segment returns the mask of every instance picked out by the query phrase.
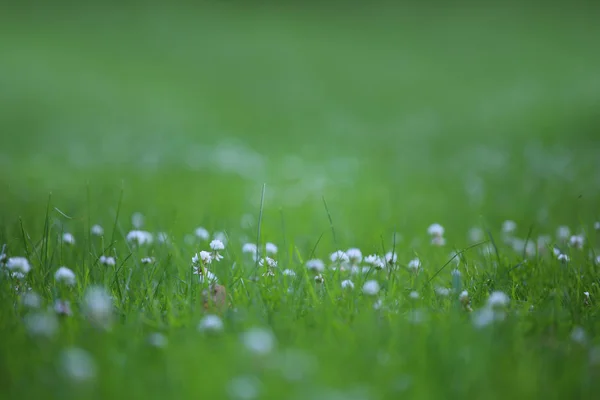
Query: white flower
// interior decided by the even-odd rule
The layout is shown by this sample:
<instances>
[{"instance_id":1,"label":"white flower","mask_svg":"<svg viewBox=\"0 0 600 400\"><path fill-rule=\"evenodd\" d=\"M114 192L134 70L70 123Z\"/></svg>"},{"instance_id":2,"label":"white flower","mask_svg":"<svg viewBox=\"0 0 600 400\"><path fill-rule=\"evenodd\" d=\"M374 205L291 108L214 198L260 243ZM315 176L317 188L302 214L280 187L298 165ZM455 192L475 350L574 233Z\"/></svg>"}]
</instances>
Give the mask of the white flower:
<instances>
[{"instance_id":1,"label":"white flower","mask_svg":"<svg viewBox=\"0 0 600 400\"><path fill-rule=\"evenodd\" d=\"M83 304L84 312L92 322L102 327L108 327L112 320L113 305L111 296L106 291L103 287L95 286L90 286L85 292Z\"/></svg>"},{"instance_id":2,"label":"white flower","mask_svg":"<svg viewBox=\"0 0 600 400\"><path fill-rule=\"evenodd\" d=\"M74 245L75 243L75 239L73 235L71 233L65 232L64 234L63 232L62 239L63 243L71 245Z\"/></svg>"},{"instance_id":3,"label":"white flower","mask_svg":"<svg viewBox=\"0 0 600 400\"><path fill-rule=\"evenodd\" d=\"M559 261L568 262L570 261L570 257L568 255L564 254L560 253L562 254L558 254L557 258Z\"/></svg>"},{"instance_id":4,"label":"white flower","mask_svg":"<svg viewBox=\"0 0 600 400\"><path fill-rule=\"evenodd\" d=\"M435 236L439 237L443 236L445 231L443 226L437 223L435 223L429 226L427 231L430 236Z\"/></svg>"},{"instance_id":5,"label":"white flower","mask_svg":"<svg viewBox=\"0 0 600 400\"><path fill-rule=\"evenodd\" d=\"M67 316L71 316L72 314L70 303L70 302L66 300L61 300L59 299L55 301L54 308L55 312L60 315Z\"/></svg>"},{"instance_id":6,"label":"white flower","mask_svg":"<svg viewBox=\"0 0 600 400\"><path fill-rule=\"evenodd\" d=\"M259 266L266 266L269 268L276 268L278 263L277 262L277 261L269 257L265 257L259 261Z\"/></svg>"},{"instance_id":7,"label":"white flower","mask_svg":"<svg viewBox=\"0 0 600 400\"><path fill-rule=\"evenodd\" d=\"M19 271L18 271L10 273L12 274L9 275L14 279L20 280L25 279L26 275L23 273ZM17 289L18 291L18 288Z\"/></svg>"},{"instance_id":8,"label":"white flower","mask_svg":"<svg viewBox=\"0 0 600 400\"><path fill-rule=\"evenodd\" d=\"M347 255L344 251L340 250L338 250L330 255L330 260L335 263L346 263L350 260L349 259Z\"/></svg>"},{"instance_id":9,"label":"white flower","mask_svg":"<svg viewBox=\"0 0 600 400\"><path fill-rule=\"evenodd\" d=\"M97 224L91 227L91 234L97 236L102 236L104 233L104 231L103 227Z\"/></svg>"},{"instance_id":10,"label":"white flower","mask_svg":"<svg viewBox=\"0 0 600 400\"><path fill-rule=\"evenodd\" d=\"M590 297L590 293L586 291L585 293L584 291L584 295L587 296L585 297L589 299Z\"/></svg>"},{"instance_id":11,"label":"white flower","mask_svg":"<svg viewBox=\"0 0 600 400\"><path fill-rule=\"evenodd\" d=\"M477 243L483 241L484 237L484 233L482 229L477 227L474 227L469 230L468 234L469 240L472 243Z\"/></svg>"},{"instance_id":12,"label":"white flower","mask_svg":"<svg viewBox=\"0 0 600 400\"><path fill-rule=\"evenodd\" d=\"M456 268L451 271L451 275L455 278L459 278L461 277L461 273L459 269Z\"/></svg>"},{"instance_id":13,"label":"white flower","mask_svg":"<svg viewBox=\"0 0 600 400\"><path fill-rule=\"evenodd\" d=\"M153 237L151 233L146 231L138 230L131 230L127 235L126 240L131 243L137 245L141 246L153 243Z\"/></svg>"},{"instance_id":14,"label":"white flower","mask_svg":"<svg viewBox=\"0 0 600 400\"><path fill-rule=\"evenodd\" d=\"M343 280L341 283L342 290L343 289L354 289L354 283L350 280Z\"/></svg>"},{"instance_id":15,"label":"white flower","mask_svg":"<svg viewBox=\"0 0 600 400\"><path fill-rule=\"evenodd\" d=\"M141 263L144 264L151 264L155 262L155 261L154 257L145 257L141 259Z\"/></svg>"},{"instance_id":16,"label":"white flower","mask_svg":"<svg viewBox=\"0 0 600 400\"><path fill-rule=\"evenodd\" d=\"M306 262L306 266L308 270L318 273L323 272L325 267L323 261L319 259L311 259Z\"/></svg>"},{"instance_id":17,"label":"white flower","mask_svg":"<svg viewBox=\"0 0 600 400\"><path fill-rule=\"evenodd\" d=\"M376 255L370 255L366 257L365 256L364 262L378 270L385 268L386 262L380 257ZM395 263L395 258L394 261Z\"/></svg>"},{"instance_id":18,"label":"white flower","mask_svg":"<svg viewBox=\"0 0 600 400\"><path fill-rule=\"evenodd\" d=\"M35 309L40 308L42 301L41 297L36 293L32 291L31 291L24 293L21 299L23 306L29 308Z\"/></svg>"},{"instance_id":19,"label":"white flower","mask_svg":"<svg viewBox=\"0 0 600 400\"><path fill-rule=\"evenodd\" d=\"M468 301L469 298L468 293L466 290L463 290L459 295L459 300L462 302Z\"/></svg>"},{"instance_id":20,"label":"white flower","mask_svg":"<svg viewBox=\"0 0 600 400\"><path fill-rule=\"evenodd\" d=\"M208 241L210 237L210 235L208 231L203 227L199 227L195 229L195 235L199 238L204 241Z\"/></svg>"},{"instance_id":21,"label":"white flower","mask_svg":"<svg viewBox=\"0 0 600 400\"><path fill-rule=\"evenodd\" d=\"M102 264L106 266L114 266L116 263L115 257L107 256L102 255L101 257L100 255L99 262Z\"/></svg>"},{"instance_id":22,"label":"white flower","mask_svg":"<svg viewBox=\"0 0 600 400\"><path fill-rule=\"evenodd\" d=\"M373 309L378 310L382 308L383 304L383 303L382 299L377 299L373 304Z\"/></svg>"},{"instance_id":23,"label":"white flower","mask_svg":"<svg viewBox=\"0 0 600 400\"><path fill-rule=\"evenodd\" d=\"M6 268L13 272L19 272L23 274L27 274L30 271L31 267L27 259L23 257L9 257L6 264Z\"/></svg>"},{"instance_id":24,"label":"white flower","mask_svg":"<svg viewBox=\"0 0 600 400\"><path fill-rule=\"evenodd\" d=\"M144 215L139 212L134 212L136 213L132 214L131 220L133 227L137 229L141 229L144 224Z\"/></svg>"},{"instance_id":25,"label":"white flower","mask_svg":"<svg viewBox=\"0 0 600 400\"><path fill-rule=\"evenodd\" d=\"M374 296L372 295L376 295L380 291L380 286L378 282L374 280L370 280L364 283L362 290L364 294Z\"/></svg>"},{"instance_id":26,"label":"white flower","mask_svg":"<svg viewBox=\"0 0 600 400\"><path fill-rule=\"evenodd\" d=\"M496 314L495 314L494 310L488 307L483 308L473 313L472 319L473 323L477 328L481 328L486 326L494 322L496 318Z\"/></svg>"},{"instance_id":27,"label":"white flower","mask_svg":"<svg viewBox=\"0 0 600 400\"><path fill-rule=\"evenodd\" d=\"M397 254L392 252L388 252L385 256L385 259L388 264L395 264L397 260Z\"/></svg>"},{"instance_id":28,"label":"white flower","mask_svg":"<svg viewBox=\"0 0 600 400\"><path fill-rule=\"evenodd\" d=\"M587 341L587 335L585 331L582 327L578 326L575 326L572 331L570 336L573 341L578 343L583 344Z\"/></svg>"},{"instance_id":29,"label":"white flower","mask_svg":"<svg viewBox=\"0 0 600 400\"><path fill-rule=\"evenodd\" d=\"M598 231L600 231L600 221L598 221L594 223L594 229Z\"/></svg>"},{"instance_id":30,"label":"white flower","mask_svg":"<svg viewBox=\"0 0 600 400\"><path fill-rule=\"evenodd\" d=\"M409 295L410 298L416 300L420 298L420 296L418 292L416 291L411 291Z\"/></svg>"},{"instance_id":31,"label":"white flower","mask_svg":"<svg viewBox=\"0 0 600 400\"><path fill-rule=\"evenodd\" d=\"M296 275L295 271L294 271L290 269L286 269L282 271L282 274L285 276L295 277Z\"/></svg>"},{"instance_id":32,"label":"white flower","mask_svg":"<svg viewBox=\"0 0 600 400\"><path fill-rule=\"evenodd\" d=\"M267 244L266 242L265 249L267 254L277 254L278 250L278 248L275 244L268 242Z\"/></svg>"},{"instance_id":33,"label":"white flower","mask_svg":"<svg viewBox=\"0 0 600 400\"><path fill-rule=\"evenodd\" d=\"M439 246L440 247L445 245L446 243L446 241L444 237L440 236L433 236L431 240L431 244L435 246Z\"/></svg>"},{"instance_id":34,"label":"white flower","mask_svg":"<svg viewBox=\"0 0 600 400\"><path fill-rule=\"evenodd\" d=\"M506 234L513 234L517 227L517 223L511 220L506 220L502 225L502 232Z\"/></svg>"},{"instance_id":35,"label":"white flower","mask_svg":"<svg viewBox=\"0 0 600 400\"><path fill-rule=\"evenodd\" d=\"M552 241L552 238L548 235L540 235L537 239L537 247L540 251L544 250L549 246Z\"/></svg>"},{"instance_id":36,"label":"white flower","mask_svg":"<svg viewBox=\"0 0 600 400\"><path fill-rule=\"evenodd\" d=\"M43 312L37 312L35 313L26 315L24 319L25 326L29 333L35 336L42 336L51 337L55 335L59 327L57 319L55 314Z\"/></svg>"},{"instance_id":37,"label":"white flower","mask_svg":"<svg viewBox=\"0 0 600 400\"><path fill-rule=\"evenodd\" d=\"M447 288L443 287L436 287L435 290L436 293L440 296L446 297L447 296L450 294L451 290Z\"/></svg>"},{"instance_id":38,"label":"white flower","mask_svg":"<svg viewBox=\"0 0 600 400\"><path fill-rule=\"evenodd\" d=\"M253 376L241 376L234 378L229 382L227 391L230 397L234 400L253 400L258 398L260 393L261 385L259 379Z\"/></svg>"},{"instance_id":39,"label":"white flower","mask_svg":"<svg viewBox=\"0 0 600 400\"><path fill-rule=\"evenodd\" d=\"M200 322L197 328L201 332L206 332L215 333L223 331L224 325L220 317L216 315L210 315L210 314L203 317Z\"/></svg>"},{"instance_id":40,"label":"white flower","mask_svg":"<svg viewBox=\"0 0 600 400\"><path fill-rule=\"evenodd\" d=\"M70 286L74 286L76 282L76 276L74 272L70 269L66 267L63 266L58 269L55 273L55 280L60 283L63 283Z\"/></svg>"},{"instance_id":41,"label":"white flower","mask_svg":"<svg viewBox=\"0 0 600 400\"><path fill-rule=\"evenodd\" d=\"M219 261L224 257L218 253L218 251L223 250L224 250L225 246L221 240L216 239L210 242L210 248L213 250L212 257L214 260Z\"/></svg>"},{"instance_id":42,"label":"white flower","mask_svg":"<svg viewBox=\"0 0 600 400\"><path fill-rule=\"evenodd\" d=\"M421 262L419 258L415 258L415 259L410 260L408 264L408 268L416 272L420 269L421 265Z\"/></svg>"},{"instance_id":43,"label":"white flower","mask_svg":"<svg viewBox=\"0 0 600 400\"><path fill-rule=\"evenodd\" d=\"M362 253L360 249L356 248L351 248L346 251L346 254L350 262L355 265L360 263L362 260Z\"/></svg>"},{"instance_id":44,"label":"white flower","mask_svg":"<svg viewBox=\"0 0 600 400\"><path fill-rule=\"evenodd\" d=\"M205 265L210 264L212 263L213 257L211 253L206 251L200 251L199 253L195 254L192 258L192 264L194 265L198 265L201 263Z\"/></svg>"},{"instance_id":45,"label":"white flower","mask_svg":"<svg viewBox=\"0 0 600 400\"><path fill-rule=\"evenodd\" d=\"M61 353L61 363L64 373L73 380L80 381L88 381L95 378L97 369L94 360L89 353L84 350L77 348L68 348Z\"/></svg>"},{"instance_id":46,"label":"white flower","mask_svg":"<svg viewBox=\"0 0 600 400\"><path fill-rule=\"evenodd\" d=\"M600 266L600 255L598 255L595 260L596 264L599 264Z\"/></svg>"},{"instance_id":47,"label":"white flower","mask_svg":"<svg viewBox=\"0 0 600 400\"><path fill-rule=\"evenodd\" d=\"M320 284L324 282L324 277L320 274L319 274L315 276L314 279L316 283Z\"/></svg>"},{"instance_id":48,"label":"white flower","mask_svg":"<svg viewBox=\"0 0 600 400\"><path fill-rule=\"evenodd\" d=\"M203 284L203 283L207 282L211 284L217 283L218 279L216 275L215 275L210 271L206 269L203 270L202 268L198 267L194 267L193 272L195 274L199 275L199 283Z\"/></svg>"},{"instance_id":49,"label":"white flower","mask_svg":"<svg viewBox=\"0 0 600 400\"><path fill-rule=\"evenodd\" d=\"M213 235L213 239L222 242L224 246L227 245L228 240L227 239L227 235L223 232L215 232Z\"/></svg>"},{"instance_id":50,"label":"white flower","mask_svg":"<svg viewBox=\"0 0 600 400\"><path fill-rule=\"evenodd\" d=\"M557 229L556 235L559 240L564 241L565 241L570 237L571 233L570 228L567 226L559 226Z\"/></svg>"},{"instance_id":51,"label":"white flower","mask_svg":"<svg viewBox=\"0 0 600 400\"><path fill-rule=\"evenodd\" d=\"M260 328L252 328L247 331L241 335L241 340L244 346L250 351L258 355L265 355L269 353L274 349L276 342L275 338L272 332L268 330Z\"/></svg>"},{"instance_id":52,"label":"white flower","mask_svg":"<svg viewBox=\"0 0 600 400\"><path fill-rule=\"evenodd\" d=\"M161 333L157 332L150 334L147 339L148 342L151 346L159 348L163 348L167 346L168 344L168 340L166 336Z\"/></svg>"},{"instance_id":53,"label":"white flower","mask_svg":"<svg viewBox=\"0 0 600 400\"><path fill-rule=\"evenodd\" d=\"M488 306L493 308L494 307L505 307L509 304L510 300L508 296L503 292L499 291L495 291L490 294L490 295L487 302Z\"/></svg>"},{"instance_id":54,"label":"white flower","mask_svg":"<svg viewBox=\"0 0 600 400\"><path fill-rule=\"evenodd\" d=\"M245 243L242 247L242 252L244 253L248 253L254 255L256 255L257 251L257 245L253 243Z\"/></svg>"},{"instance_id":55,"label":"white flower","mask_svg":"<svg viewBox=\"0 0 600 400\"><path fill-rule=\"evenodd\" d=\"M570 237L569 242L569 246L579 249L583 248L585 239L582 235L574 235Z\"/></svg>"},{"instance_id":56,"label":"white flower","mask_svg":"<svg viewBox=\"0 0 600 400\"><path fill-rule=\"evenodd\" d=\"M157 238L158 242L164 244L168 244L170 240L168 233L164 232L158 232L157 234Z\"/></svg>"}]
</instances>

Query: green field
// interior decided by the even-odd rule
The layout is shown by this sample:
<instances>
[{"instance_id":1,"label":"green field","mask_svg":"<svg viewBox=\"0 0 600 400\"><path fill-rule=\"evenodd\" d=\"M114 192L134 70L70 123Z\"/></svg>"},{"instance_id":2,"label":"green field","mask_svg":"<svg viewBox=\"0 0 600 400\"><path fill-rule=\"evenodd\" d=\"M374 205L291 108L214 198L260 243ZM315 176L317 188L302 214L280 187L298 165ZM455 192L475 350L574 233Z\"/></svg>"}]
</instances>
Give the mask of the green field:
<instances>
[{"instance_id":1,"label":"green field","mask_svg":"<svg viewBox=\"0 0 600 400\"><path fill-rule=\"evenodd\" d=\"M539 399L595 398L600 385L600 219L600 10L592 4L409 6L364 4L310 5L207 3L195 6L67 6L7 7L0 14L0 240L4 255L0 267L0 397L20 399L146 398L269 399ZM227 310L202 302L210 271L227 290ZM217 237L226 242L222 260L194 266L191 258ZM277 268L259 264L242 246L258 242L262 258L266 243L275 243ZM135 212L144 214L142 229L153 234L153 243L138 245L127 239ZM332 252L360 248L364 260L331 261ZM319 277L306 266L309 259L322 259L326 267ZM393 253L397 261L367 264L367 254L381 258ZM434 222L446 228L442 237L427 233ZM68 273L54 277L61 265L75 273L74 286ZM195 237L197 227L206 227L211 239ZM104 227L101 235L91 234L95 223ZM72 233L74 244L66 242L63 233ZM16 257L26 257L30 271Z\"/></svg>"}]
</instances>

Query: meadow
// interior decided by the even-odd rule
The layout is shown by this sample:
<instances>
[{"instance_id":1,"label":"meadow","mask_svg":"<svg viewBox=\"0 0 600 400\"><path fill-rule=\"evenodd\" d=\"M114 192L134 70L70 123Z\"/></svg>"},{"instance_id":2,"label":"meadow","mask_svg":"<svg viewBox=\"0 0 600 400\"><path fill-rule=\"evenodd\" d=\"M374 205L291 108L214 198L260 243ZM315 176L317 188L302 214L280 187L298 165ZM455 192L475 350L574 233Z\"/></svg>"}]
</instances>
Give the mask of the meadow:
<instances>
[{"instance_id":1,"label":"meadow","mask_svg":"<svg viewBox=\"0 0 600 400\"><path fill-rule=\"evenodd\" d=\"M590 3L416 6L349 4L344 6L222 3L204 2L187 7L154 3L136 7L81 4L6 8L0 15L0 365L1 399L147 398L310 399L593 398L600 389L600 274L600 32L598 7Z\"/></svg>"}]
</instances>

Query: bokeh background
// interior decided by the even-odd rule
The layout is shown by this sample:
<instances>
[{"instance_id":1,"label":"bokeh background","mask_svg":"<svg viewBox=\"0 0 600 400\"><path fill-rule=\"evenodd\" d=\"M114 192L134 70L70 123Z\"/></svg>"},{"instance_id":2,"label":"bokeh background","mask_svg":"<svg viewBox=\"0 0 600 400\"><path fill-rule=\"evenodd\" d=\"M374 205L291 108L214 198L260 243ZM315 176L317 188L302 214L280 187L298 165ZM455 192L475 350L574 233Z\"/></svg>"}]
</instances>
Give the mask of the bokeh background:
<instances>
[{"instance_id":1,"label":"bokeh background","mask_svg":"<svg viewBox=\"0 0 600 400\"><path fill-rule=\"evenodd\" d=\"M380 243L381 232L421 230L435 220L465 230L473 224L497 224L508 217L522 222L523 230L532 224L543 225L548 215L570 222L597 209L600 180L600 29L598 7L591 2L411 4L405 3L280 3L223 1L183 5L152 3L7 3L0 15L0 216L3 226L13 225L20 215L32 230L41 224L50 191L54 205L75 219L89 218L109 225L122 196L122 214L141 210L152 224L177 234L191 231L199 222L212 229L233 229L245 213L258 214L262 187L266 183L264 227L311 241L330 226L323 203L324 196L342 242ZM452 241L462 240L462 233L447 232Z\"/></svg>"}]
</instances>

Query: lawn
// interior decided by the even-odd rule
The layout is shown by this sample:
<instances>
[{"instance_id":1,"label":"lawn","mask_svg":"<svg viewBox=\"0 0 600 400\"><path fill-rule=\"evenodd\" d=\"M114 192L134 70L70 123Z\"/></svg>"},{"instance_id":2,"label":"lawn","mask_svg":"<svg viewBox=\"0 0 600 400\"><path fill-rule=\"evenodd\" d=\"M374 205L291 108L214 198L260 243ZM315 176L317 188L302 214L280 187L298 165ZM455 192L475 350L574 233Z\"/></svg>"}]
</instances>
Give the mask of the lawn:
<instances>
[{"instance_id":1,"label":"lawn","mask_svg":"<svg viewBox=\"0 0 600 400\"><path fill-rule=\"evenodd\" d=\"M7 7L0 15L0 282L0 383L2 398L29 399L133 398L286 399L594 398L600 387L600 156L600 9L584 2L544 5L447 5L411 7L387 4L286 5L204 2L188 7L148 3L142 7L105 5Z\"/></svg>"}]
</instances>

